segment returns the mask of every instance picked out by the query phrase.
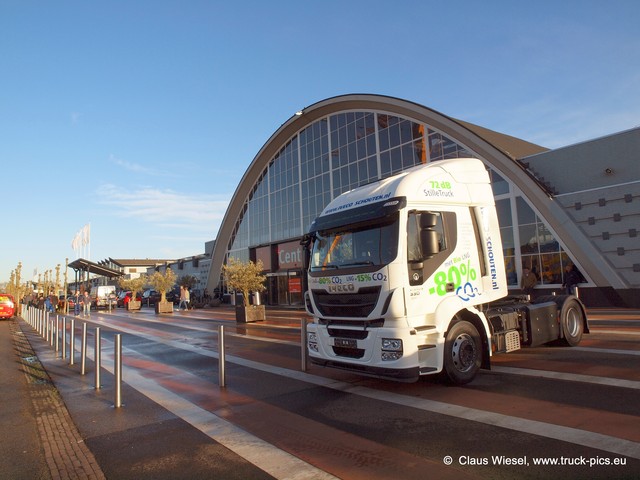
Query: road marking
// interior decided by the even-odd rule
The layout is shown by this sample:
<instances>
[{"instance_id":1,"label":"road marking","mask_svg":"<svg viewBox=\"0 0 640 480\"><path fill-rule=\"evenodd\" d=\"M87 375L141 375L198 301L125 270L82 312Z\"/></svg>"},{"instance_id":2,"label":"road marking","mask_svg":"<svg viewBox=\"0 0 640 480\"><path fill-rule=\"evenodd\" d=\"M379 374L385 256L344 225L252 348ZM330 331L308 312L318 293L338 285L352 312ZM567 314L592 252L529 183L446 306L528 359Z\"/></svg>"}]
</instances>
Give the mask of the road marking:
<instances>
[{"instance_id":1,"label":"road marking","mask_svg":"<svg viewBox=\"0 0 640 480\"><path fill-rule=\"evenodd\" d=\"M548 378L575 382L579 382L603 385L626 388L640 390L640 382L636 381L612 378L608 377L600 377L578 374L520 368L496 366L492 366L491 371L495 372L525 376Z\"/></svg>"},{"instance_id":2,"label":"road marking","mask_svg":"<svg viewBox=\"0 0 640 480\"><path fill-rule=\"evenodd\" d=\"M627 355L640 356L640 351L634 350L612 349L607 349L587 347L572 347L572 350L586 352L595 353L599 353Z\"/></svg>"},{"instance_id":3,"label":"road marking","mask_svg":"<svg viewBox=\"0 0 640 480\"><path fill-rule=\"evenodd\" d=\"M319 386L399 405L408 406L422 410L500 427L584 446L637 459L640 459L640 443L588 431L505 415L497 413L430 400L356 386L352 384L281 367L273 366L226 354L225 361L249 368L294 379ZM166 344L176 348L211 357L219 358L218 352L200 347L181 343L177 341L160 339L125 327L119 327L119 330L157 342ZM581 382L589 378L597 380L591 383L600 383L599 379L608 380L604 377L592 377L581 375Z\"/></svg>"},{"instance_id":4,"label":"road marking","mask_svg":"<svg viewBox=\"0 0 640 480\"><path fill-rule=\"evenodd\" d=\"M637 330L614 330L602 329L598 327L592 327L588 335L603 334L613 335L632 336L640 336L640 330L636 329ZM622 325L621 328L625 328Z\"/></svg>"},{"instance_id":5,"label":"road marking","mask_svg":"<svg viewBox=\"0 0 640 480\"><path fill-rule=\"evenodd\" d=\"M281 479L337 479L334 476L251 434L210 412L203 409L129 368L126 373L126 382L141 393L179 417L227 448L276 478Z\"/></svg>"},{"instance_id":6,"label":"road marking","mask_svg":"<svg viewBox=\"0 0 640 480\"><path fill-rule=\"evenodd\" d=\"M227 330L230 328L242 328L244 327L228 326L223 323L220 325L225 325L226 329L225 334L231 336L239 338L244 338L271 343L275 343L296 346L300 346L300 342L286 341L288 340L273 339L251 335L234 333ZM217 328L212 329L210 328L201 327L194 325L187 325L182 323L178 324L177 323L167 322L151 319L142 319L146 322L172 326L177 326L184 329L216 334L216 336L218 332ZM277 326L277 328L284 328L291 329L294 327L287 327ZM264 329L266 326L263 326Z\"/></svg>"}]
</instances>

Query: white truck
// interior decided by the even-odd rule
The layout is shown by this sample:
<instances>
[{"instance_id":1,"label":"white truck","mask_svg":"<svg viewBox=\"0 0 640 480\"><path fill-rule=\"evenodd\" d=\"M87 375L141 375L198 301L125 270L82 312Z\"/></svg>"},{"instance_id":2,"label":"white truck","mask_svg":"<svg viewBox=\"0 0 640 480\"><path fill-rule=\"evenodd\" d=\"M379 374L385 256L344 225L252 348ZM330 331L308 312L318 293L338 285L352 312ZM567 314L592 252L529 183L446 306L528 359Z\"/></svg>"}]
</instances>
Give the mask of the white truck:
<instances>
[{"instance_id":1,"label":"white truck","mask_svg":"<svg viewBox=\"0 0 640 480\"><path fill-rule=\"evenodd\" d=\"M456 385L471 382L480 368L490 368L491 355L554 342L575 346L589 330L584 305L573 295L543 296L531 303L526 295L508 296L499 225L488 173L482 161L465 158L439 161L410 168L394 176L345 192L330 203L314 221L303 241L308 257L308 289L305 295L305 308L314 320L307 327L307 347L311 363L409 383L424 375L439 374Z\"/></svg>"}]
</instances>

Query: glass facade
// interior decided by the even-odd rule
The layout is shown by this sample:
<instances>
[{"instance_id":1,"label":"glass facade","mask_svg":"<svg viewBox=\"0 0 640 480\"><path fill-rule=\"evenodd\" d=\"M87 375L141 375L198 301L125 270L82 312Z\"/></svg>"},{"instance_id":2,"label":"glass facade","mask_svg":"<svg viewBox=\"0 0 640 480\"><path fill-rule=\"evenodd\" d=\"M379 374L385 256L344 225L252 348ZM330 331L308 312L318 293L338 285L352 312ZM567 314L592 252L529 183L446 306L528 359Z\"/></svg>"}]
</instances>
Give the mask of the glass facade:
<instances>
[{"instance_id":1,"label":"glass facade","mask_svg":"<svg viewBox=\"0 0 640 480\"><path fill-rule=\"evenodd\" d=\"M344 192L364 184L393 175L415 165L449 158L480 157L465 147L430 126L387 113L367 111L344 111L322 118L307 126L288 141L271 160L254 186L237 221L230 242L227 255L245 260L250 258L250 250L268 245L276 249L278 244L301 238L310 224L331 200ZM551 231L510 183L495 171L489 170L499 215L508 281L511 287L519 286L518 279L523 267L531 268L538 276L540 285L562 284L562 269L569 259ZM285 279L292 274L291 268L281 268L274 260L270 274L285 276L281 281L269 283L281 284L278 289L287 287ZM280 292L268 298L284 298Z\"/></svg>"}]
</instances>

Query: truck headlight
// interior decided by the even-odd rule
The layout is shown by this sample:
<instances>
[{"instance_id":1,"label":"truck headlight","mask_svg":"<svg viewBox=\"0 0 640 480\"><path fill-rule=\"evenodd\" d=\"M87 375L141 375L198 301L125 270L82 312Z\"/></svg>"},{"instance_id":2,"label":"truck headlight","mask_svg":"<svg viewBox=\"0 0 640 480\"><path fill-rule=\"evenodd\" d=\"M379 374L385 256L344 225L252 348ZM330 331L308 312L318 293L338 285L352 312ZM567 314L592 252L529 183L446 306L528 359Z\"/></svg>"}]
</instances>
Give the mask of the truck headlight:
<instances>
[{"instance_id":1,"label":"truck headlight","mask_svg":"<svg viewBox=\"0 0 640 480\"><path fill-rule=\"evenodd\" d=\"M381 348L381 361L392 361L400 359L403 355L403 344L402 339L383 338Z\"/></svg>"},{"instance_id":2,"label":"truck headlight","mask_svg":"<svg viewBox=\"0 0 640 480\"><path fill-rule=\"evenodd\" d=\"M402 352L403 348L403 344L401 339L383 338L382 341L382 350L393 351L398 351Z\"/></svg>"}]
</instances>

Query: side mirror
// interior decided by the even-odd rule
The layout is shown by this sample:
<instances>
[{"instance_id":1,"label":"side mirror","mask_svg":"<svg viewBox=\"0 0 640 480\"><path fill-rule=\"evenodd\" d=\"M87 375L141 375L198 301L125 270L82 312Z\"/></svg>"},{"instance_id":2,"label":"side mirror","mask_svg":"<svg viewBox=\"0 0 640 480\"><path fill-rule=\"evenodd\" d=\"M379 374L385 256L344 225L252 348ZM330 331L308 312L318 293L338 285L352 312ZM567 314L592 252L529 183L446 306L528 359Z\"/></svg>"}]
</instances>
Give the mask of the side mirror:
<instances>
[{"instance_id":1,"label":"side mirror","mask_svg":"<svg viewBox=\"0 0 640 480\"><path fill-rule=\"evenodd\" d=\"M433 213L428 213L426 212L419 215L419 225L421 230L432 229L436 226L437 222L437 215Z\"/></svg>"},{"instance_id":2,"label":"side mirror","mask_svg":"<svg viewBox=\"0 0 640 480\"><path fill-rule=\"evenodd\" d=\"M439 245L438 233L434 230L429 229L425 229L420 231L420 237L422 253L422 257L425 259L431 258L440 252Z\"/></svg>"}]
</instances>

